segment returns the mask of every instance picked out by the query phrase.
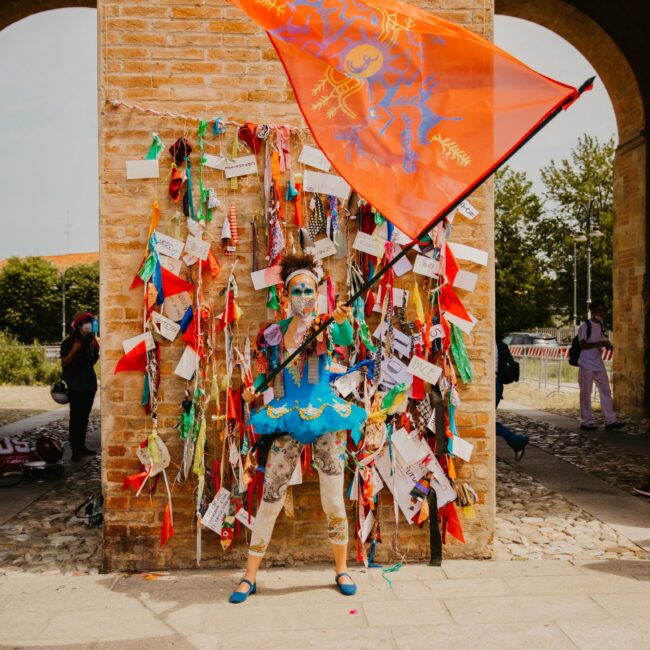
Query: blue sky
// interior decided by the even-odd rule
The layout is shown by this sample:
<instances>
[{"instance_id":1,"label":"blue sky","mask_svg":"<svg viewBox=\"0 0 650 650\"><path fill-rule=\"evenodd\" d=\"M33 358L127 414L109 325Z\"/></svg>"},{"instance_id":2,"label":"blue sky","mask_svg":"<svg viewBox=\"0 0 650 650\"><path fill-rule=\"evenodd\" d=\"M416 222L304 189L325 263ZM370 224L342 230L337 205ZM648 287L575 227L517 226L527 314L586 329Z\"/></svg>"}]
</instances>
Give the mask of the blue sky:
<instances>
[{"instance_id":1,"label":"blue sky","mask_svg":"<svg viewBox=\"0 0 650 650\"><path fill-rule=\"evenodd\" d=\"M89 9L64 9L37 14L8 27L0 33L0 138L4 155L0 156L0 215L3 235L0 239L0 259L13 255L45 255L98 251L96 11ZM580 134L586 131L605 140L616 131L614 116L607 93L599 83L596 88L558 118L511 160L511 166L527 172L539 191L539 169L551 160L566 157ZM577 86L593 73L591 66L573 47L548 30L522 20L497 16L494 37L497 44L542 73Z\"/></svg>"}]
</instances>

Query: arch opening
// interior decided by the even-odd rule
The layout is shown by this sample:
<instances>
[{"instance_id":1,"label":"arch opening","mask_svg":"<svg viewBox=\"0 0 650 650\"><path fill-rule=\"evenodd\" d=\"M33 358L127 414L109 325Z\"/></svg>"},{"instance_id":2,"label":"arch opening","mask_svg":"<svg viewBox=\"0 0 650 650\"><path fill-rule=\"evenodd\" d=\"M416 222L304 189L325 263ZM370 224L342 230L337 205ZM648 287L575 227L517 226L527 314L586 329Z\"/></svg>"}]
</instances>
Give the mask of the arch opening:
<instances>
[{"instance_id":1,"label":"arch opening","mask_svg":"<svg viewBox=\"0 0 650 650\"><path fill-rule=\"evenodd\" d=\"M613 325L616 343L614 359L614 390L616 407L625 412L645 415L650 409L650 262L649 258L650 238L647 198L648 179L646 157L644 87L640 84L638 62L635 69L624 52L617 8L613 6L604 14L593 17L588 14L590 8L580 10L569 0L549 0L533 3L516 0L495 0L495 13L533 22L552 31L575 47L591 64L608 93L615 113L619 141L614 162L613 288ZM610 33L619 33L619 42Z\"/></svg>"}]
</instances>

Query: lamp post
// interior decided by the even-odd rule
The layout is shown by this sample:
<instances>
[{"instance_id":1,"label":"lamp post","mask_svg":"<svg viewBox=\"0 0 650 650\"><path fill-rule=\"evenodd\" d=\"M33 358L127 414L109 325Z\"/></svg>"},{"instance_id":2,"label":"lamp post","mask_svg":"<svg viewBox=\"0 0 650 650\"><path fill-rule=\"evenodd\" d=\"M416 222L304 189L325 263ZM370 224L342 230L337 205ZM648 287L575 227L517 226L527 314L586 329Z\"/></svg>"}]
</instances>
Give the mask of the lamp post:
<instances>
[{"instance_id":1,"label":"lamp post","mask_svg":"<svg viewBox=\"0 0 650 650\"><path fill-rule=\"evenodd\" d=\"M67 330L66 322L66 283L65 276L67 269L64 269L61 273L61 291L62 295L61 306L61 316L62 340L64 340L66 336L66 328ZM72 283L67 288L72 289L76 288L76 284Z\"/></svg>"},{"instance_id":2,"label":"lamp post","mask_svg":"<svg viewBox=\"0 0 650 650\"><path fill-rule=\"evenodd\" d=\"M574 321L577 325L577 257L576 242L586 242L587 285L587 295L586 300L587 312L586 312L588 318L589 314L589 306L592 300L591 293L591 239L594 237L601 237L605 234L597 228L592 228L592 212L595 202L591 200L584 206L585 214L585 224L583 233L573 236L574 246L574 311L575 319Z\"/></svg>"},{"instance_id":3,"label":"lamp post","mask_svg":"<svg viewBox=\"0 0 650 650\"><path fill-rule=\"evenodd\" d=\"M575 331L577 324L578 315L577 317L577 243L575 237L573 240L573 315L572 319L574 328Z\"/></svg>"},{"instance_id":4,"label":"lamp post","mask_svg":"<svg viewBox=\"0 0 650 650\"><path fill-rule=\"evenodd\" d=\"M62 328L62 342L66 336L66 317L65 319L66 311L66 302L65 295L66 293L65 276L66 269L64 269L61 274L62 300L62 318L61 322Z\"/></svg>"}]
</instances>

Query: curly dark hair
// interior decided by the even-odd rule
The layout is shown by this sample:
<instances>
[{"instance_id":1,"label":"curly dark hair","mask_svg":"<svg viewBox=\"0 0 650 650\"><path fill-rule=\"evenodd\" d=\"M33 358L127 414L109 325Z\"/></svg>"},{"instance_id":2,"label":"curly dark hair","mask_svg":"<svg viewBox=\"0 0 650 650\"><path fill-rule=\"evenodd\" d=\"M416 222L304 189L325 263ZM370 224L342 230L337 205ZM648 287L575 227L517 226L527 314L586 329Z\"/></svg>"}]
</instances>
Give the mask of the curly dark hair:
<instances>
[{"instance_id":1,"label":"curly dark hair","mask_svg":"<svg viewBox=\"0 0 650 650\"><path fill-rule=\"evenodd\" d=\"M280 263L281 271L281 278L284 284L286 282L287 278L295 271L304 269L318 276L318 267L317 262L313 255L308 253L304 253L300 254L286 254L282 259Z\"/></svg>"}]
</instances>

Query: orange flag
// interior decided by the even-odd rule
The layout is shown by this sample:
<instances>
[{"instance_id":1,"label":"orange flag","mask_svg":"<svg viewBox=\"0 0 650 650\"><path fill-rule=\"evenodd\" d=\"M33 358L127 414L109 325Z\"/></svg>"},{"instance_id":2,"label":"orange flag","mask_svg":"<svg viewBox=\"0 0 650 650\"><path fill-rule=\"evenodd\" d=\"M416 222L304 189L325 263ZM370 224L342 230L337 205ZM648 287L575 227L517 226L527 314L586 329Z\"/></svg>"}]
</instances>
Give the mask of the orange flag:
<instances>
[{"instance_id":1,"label":"orange flag","mask_svg":"<svg viewBox=\"0 0 650 650\"><path fill-rule=\"evenodd\" d=\"M281 58L306 121L321 149L343 178L394 224L413 238L481 182L551 113L579 95L576 89L540 75L488 41L466 29L396 0L324 0L309 2L230 0L266 31Z\"/></svg>"},{"instance_id":2,"label":"orange flag","mask_svg":"<svg viewBox=\"0 0 650 650\"><path fill-rule=\"evenodd\" d=\"M172 518L171 514L170 503L168 502L165 509L161 529L161 547L174 535L174 531Z\"/></svg>"},{"instance_id":3,"label":"orange flag","mask_svg":"<svg viewBox=\"0 0 650 650\"><path fill-rule=\"evenodd\" d=\"M439 300L439 305L442 312L448 312L463 320L471 322L472 319L453 289L448 285L444 285L440 287Z\"/></svg>"}]
</instances>

